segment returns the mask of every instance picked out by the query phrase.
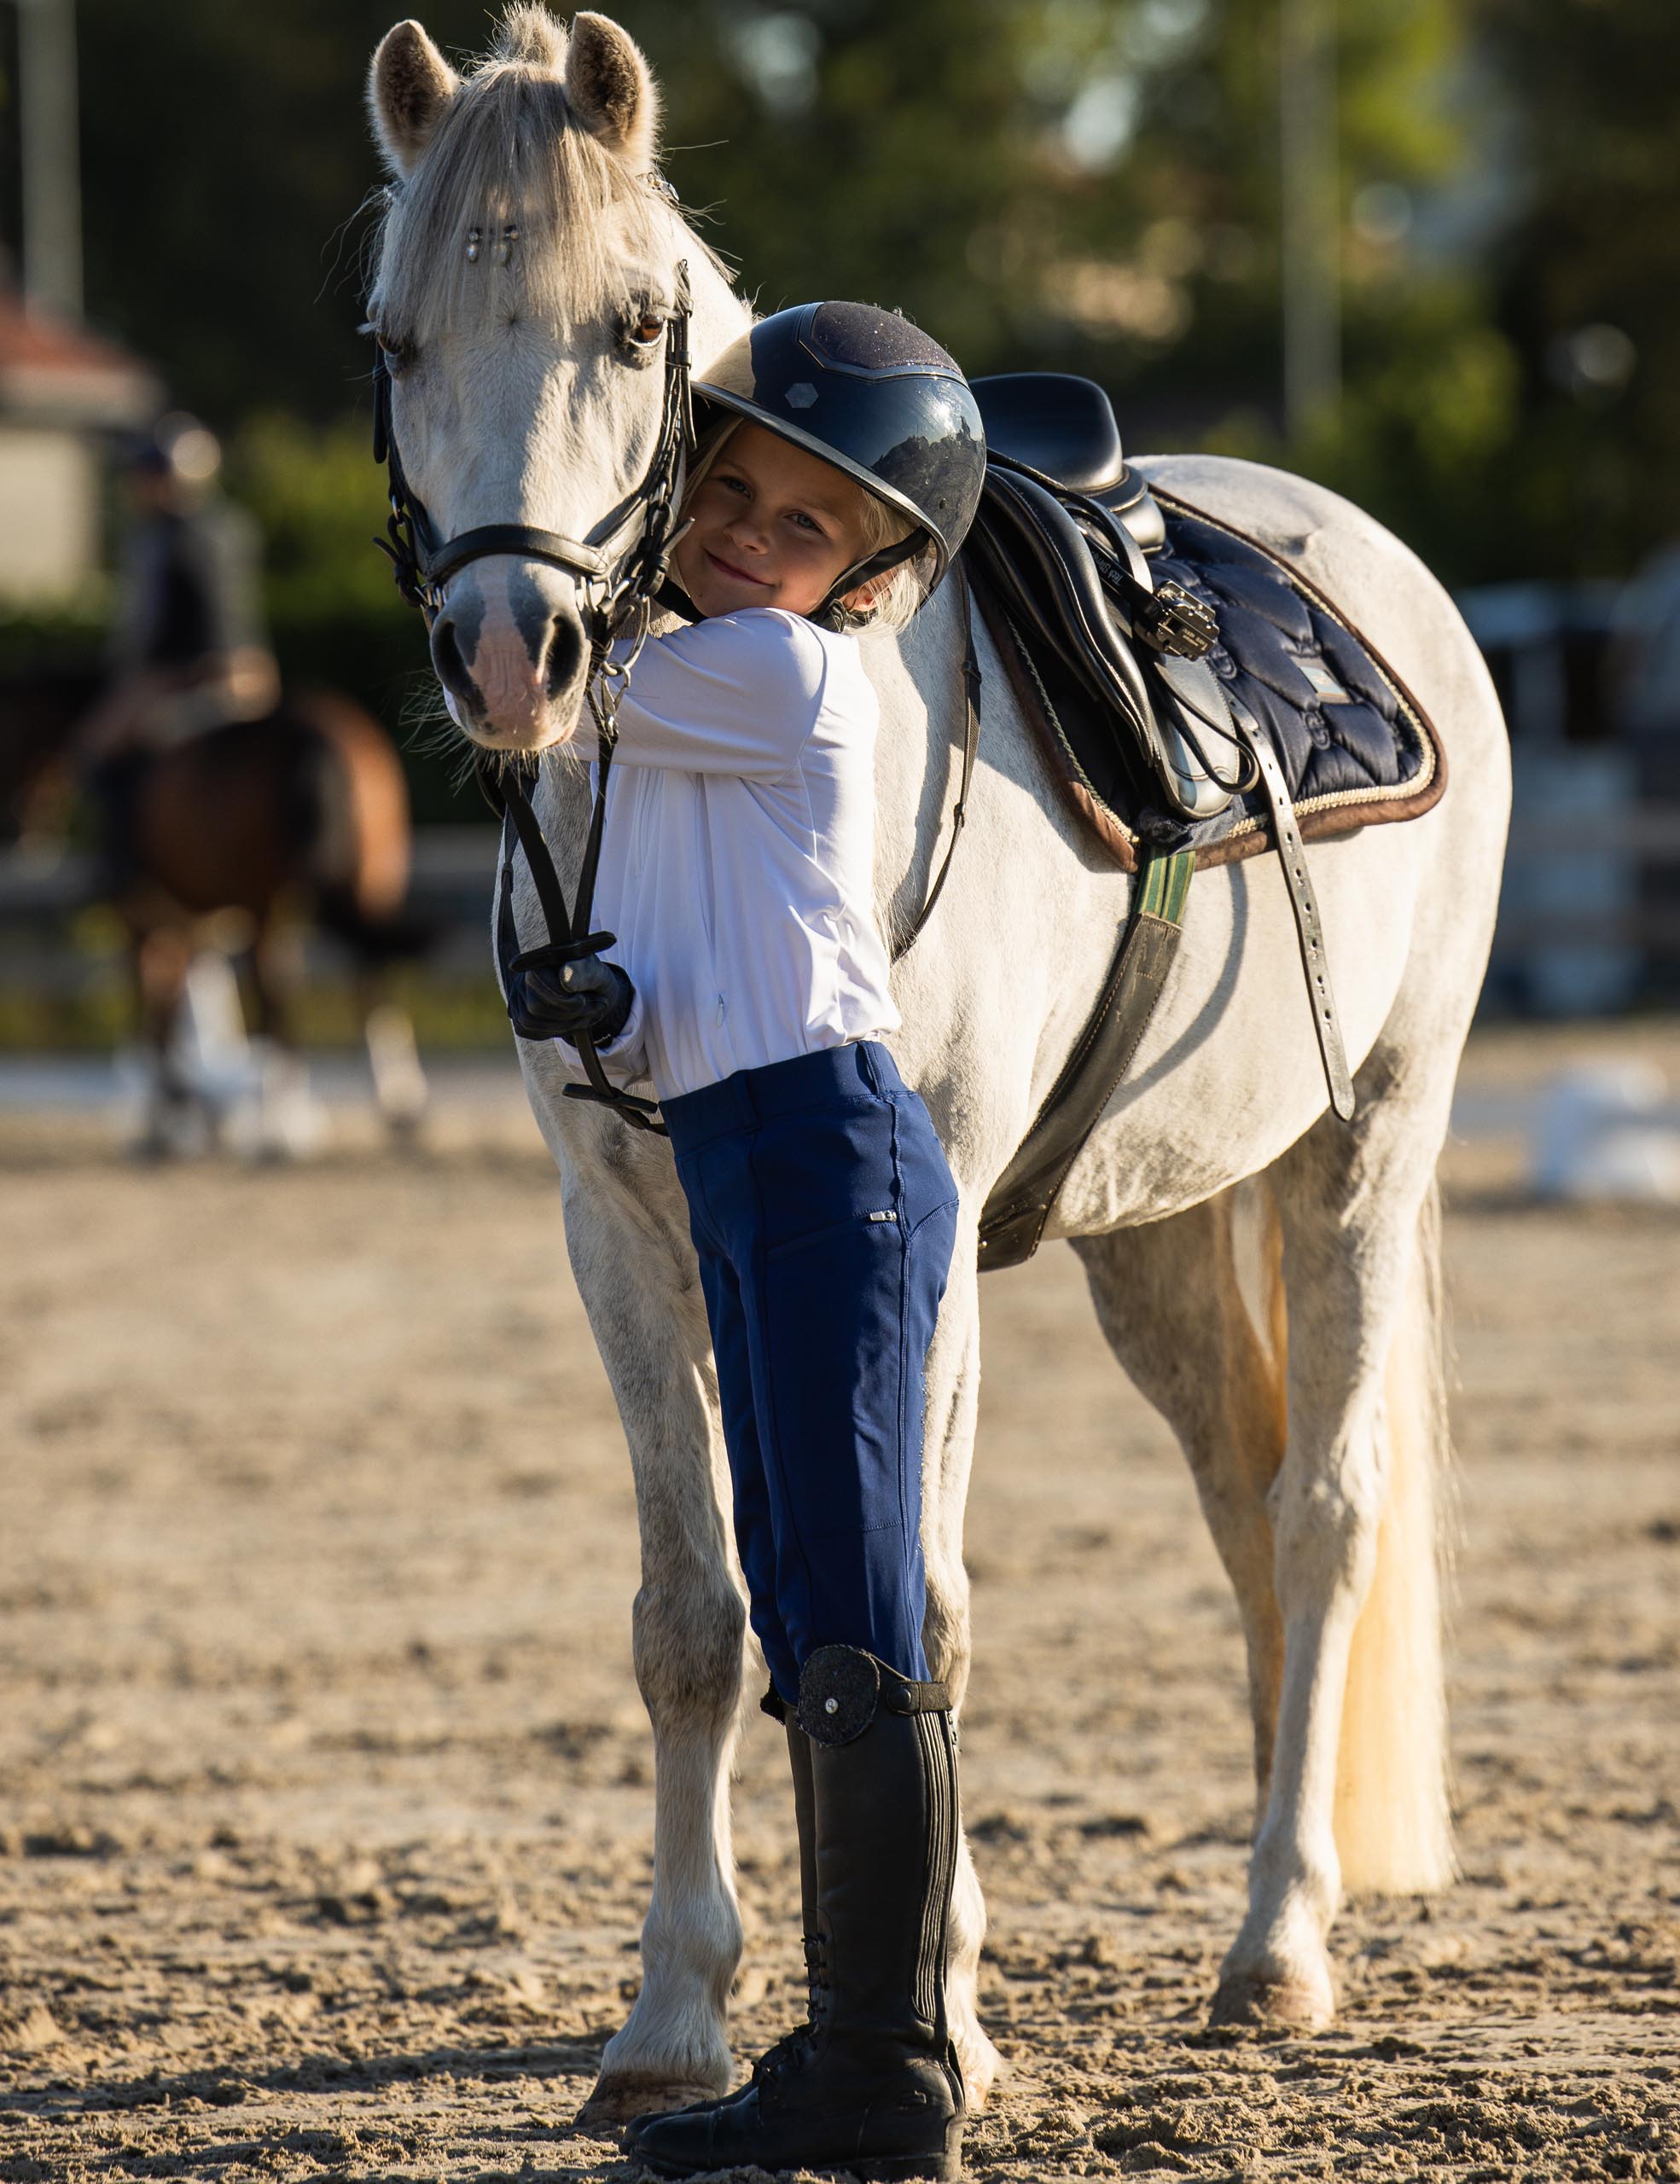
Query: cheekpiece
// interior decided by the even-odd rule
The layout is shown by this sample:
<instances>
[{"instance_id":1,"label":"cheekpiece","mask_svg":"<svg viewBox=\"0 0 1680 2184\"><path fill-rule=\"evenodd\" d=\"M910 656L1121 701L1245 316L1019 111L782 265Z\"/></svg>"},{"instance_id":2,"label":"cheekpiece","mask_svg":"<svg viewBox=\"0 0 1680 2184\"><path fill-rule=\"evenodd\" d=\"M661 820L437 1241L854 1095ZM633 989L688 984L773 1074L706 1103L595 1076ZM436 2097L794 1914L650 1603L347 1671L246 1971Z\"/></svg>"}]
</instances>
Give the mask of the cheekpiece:
<instances>
[{"instance_id":1,"label":"cheekpiece","mask_svg":"<svg viewBox=\"0 0 1680 2184\"><path fill-rule=\"evenodd\" d=\"M874 1718L881 1699L881 1676L880 1665L870 1653L843 1646L828 1646L818 1649L807 1659L801 1674L798 1717L800 1727L813 1741L827 1746L844 1746L863 1734Z\"/></svg>"}]
</instances>

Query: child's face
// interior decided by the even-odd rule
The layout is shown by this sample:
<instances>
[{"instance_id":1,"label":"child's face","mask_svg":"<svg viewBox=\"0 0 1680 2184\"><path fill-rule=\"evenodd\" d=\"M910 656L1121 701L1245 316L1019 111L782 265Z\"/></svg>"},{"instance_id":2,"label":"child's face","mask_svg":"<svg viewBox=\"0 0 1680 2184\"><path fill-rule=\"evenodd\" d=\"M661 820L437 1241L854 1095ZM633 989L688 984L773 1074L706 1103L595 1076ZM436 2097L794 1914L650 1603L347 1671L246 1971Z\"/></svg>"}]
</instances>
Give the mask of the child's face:
<instances>
[{"instance_id":1,"label":"child's face","mask_svg":"<svg viewBox=\"0 0 1680 2184\"><path fill-rule=\"evenodd\" d=\"M796 614L811 613L822 603L840 576L866 553L859 489L834 466L753 424L744 423L730 437L688 506L693 526L675 549L676 571L702 616L715 616L747 607L777 607Z\"/></svg>"}]
</instances>

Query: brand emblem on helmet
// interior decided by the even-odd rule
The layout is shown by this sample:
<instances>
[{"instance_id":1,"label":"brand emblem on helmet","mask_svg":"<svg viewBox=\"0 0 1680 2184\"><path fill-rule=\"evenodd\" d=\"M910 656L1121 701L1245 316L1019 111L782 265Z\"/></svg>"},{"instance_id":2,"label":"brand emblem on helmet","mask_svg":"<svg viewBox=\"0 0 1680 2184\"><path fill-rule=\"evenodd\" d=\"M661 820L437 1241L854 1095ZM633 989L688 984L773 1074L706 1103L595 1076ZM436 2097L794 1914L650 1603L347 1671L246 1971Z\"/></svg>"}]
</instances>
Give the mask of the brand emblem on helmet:
<instances>
[{"instance_id":1,"label":"brand emblem on helmet","mask_svg":"<svg viewBox=\"0 0 1680 2184\"><path fill-rule=\"evenodd\" d=\"M817 401L817 391L811 382L798 382L788 387L784 398L789 406L798 409L808 408Z\"/></svg>"}]
</instances>

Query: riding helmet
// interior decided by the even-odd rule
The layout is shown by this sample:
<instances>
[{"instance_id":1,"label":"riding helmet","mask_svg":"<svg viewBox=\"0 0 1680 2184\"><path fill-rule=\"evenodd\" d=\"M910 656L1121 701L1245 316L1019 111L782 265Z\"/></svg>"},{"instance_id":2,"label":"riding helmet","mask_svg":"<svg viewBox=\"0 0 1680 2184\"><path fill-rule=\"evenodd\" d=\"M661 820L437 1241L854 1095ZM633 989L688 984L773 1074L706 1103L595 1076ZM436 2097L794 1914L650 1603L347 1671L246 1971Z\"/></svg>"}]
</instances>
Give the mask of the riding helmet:
<instances>
[{"instance_id":1,"label":"riding helmet","mask_svg":"<svg viewBox=\"0 0 1680 2184\"><path fill-rule=\"evenodd\" d=\"M693 383L697 412L730 411L835 465L916 526L909 538L872 555L847 571L834 588L817 620L859 584L931 547L930 592L940 580L974 520L985 475L985 445L980 410L960 368L942 347L896 312L858 303L826 302L792 306L759 322Z\"/></svg>"}]
</instances>

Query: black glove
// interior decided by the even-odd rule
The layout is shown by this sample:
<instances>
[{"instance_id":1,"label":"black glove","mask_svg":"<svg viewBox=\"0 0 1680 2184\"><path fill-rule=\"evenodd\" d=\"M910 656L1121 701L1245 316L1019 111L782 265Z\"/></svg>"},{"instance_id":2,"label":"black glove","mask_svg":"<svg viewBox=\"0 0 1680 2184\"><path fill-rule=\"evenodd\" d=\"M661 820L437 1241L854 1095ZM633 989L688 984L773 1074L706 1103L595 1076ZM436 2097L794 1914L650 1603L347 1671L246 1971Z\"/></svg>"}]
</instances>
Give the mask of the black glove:
<instances>
[{"instance_id":1,"label":"black glove","mask_svg":"<svg viewBox=\"0 0 1680 2184\"><path fill-rule=\"evenodd\" d=\"M559 1037L574 1044L578 1034L585 1033L600 1043L616 1037L627 1021L634 996L634 985L622 969L593 955L564 965L512 968L507 974L507 1008L516 1036L532 1041Z\"/></svg>"}]
</instances>

